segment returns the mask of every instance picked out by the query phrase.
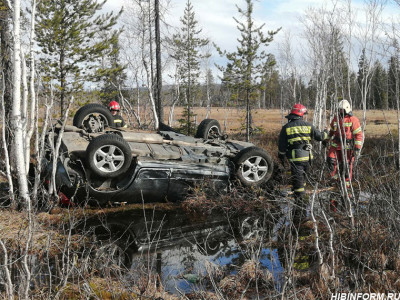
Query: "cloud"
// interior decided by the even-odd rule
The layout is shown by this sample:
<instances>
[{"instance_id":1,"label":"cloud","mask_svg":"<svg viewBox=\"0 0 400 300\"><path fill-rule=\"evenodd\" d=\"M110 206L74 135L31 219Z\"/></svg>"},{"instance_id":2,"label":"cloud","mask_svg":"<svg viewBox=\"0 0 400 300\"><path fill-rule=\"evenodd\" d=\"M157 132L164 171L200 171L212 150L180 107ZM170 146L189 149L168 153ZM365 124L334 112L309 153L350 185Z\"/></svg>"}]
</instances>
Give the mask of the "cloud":
<instances>
[{"instance_id":1,"label":"cloud","mask_svg":"<svg viewBox=\"0 0 400 300\"><path fill-rule=\"evenodd\" d=\"M267 51L272 53L278 58L279 46L284 43L286 33L290 32L291 39L293 49L299 51L299 45L302 33L304 27L300 19L309 7L318 8L324 7L327 8L332 8L332 1L320 0L260 0L254 2L254 16L256 25L260 25L265 23L264 32L282 27L282 30L274 38ZM246 8L246 2L243 0L191 0L198 24L198 28L202 29L202 37L210 38L210 41L218 45L221 49L233 52L238 44L237 40L240 35L233 17L240 18L236 5L244 9ZM171 0L168 10L165 16L166 22L177 29L181 26L180 19L183 15L186 4L186 0ZM123 2L128 1L114 0L108 0L104 7L108 11L112 10L117 11L121 8ZM353 11L362 17L364 0L352 0ZM398 9L393 9L393 6L385 10L383 18L387 19L395 14ZM212 58L220 64L224 64L224 60L213 49ZM159 0L163 3L165 0Z\"/></svg>"}]
</instances>

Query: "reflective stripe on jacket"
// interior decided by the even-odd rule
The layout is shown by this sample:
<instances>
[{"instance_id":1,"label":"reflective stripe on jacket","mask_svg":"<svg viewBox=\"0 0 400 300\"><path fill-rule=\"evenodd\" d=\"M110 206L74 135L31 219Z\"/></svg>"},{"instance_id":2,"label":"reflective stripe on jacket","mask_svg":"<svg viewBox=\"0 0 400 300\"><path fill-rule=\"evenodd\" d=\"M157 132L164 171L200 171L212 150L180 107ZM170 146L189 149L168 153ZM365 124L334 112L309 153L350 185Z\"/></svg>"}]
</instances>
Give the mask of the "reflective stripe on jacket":
<instances>
[{"instance_id":1,"label":"reflective stripe on jacket","mask_svg":"<svg viewBox=\"0 0 400 300\"><path fill-rule=\"evenodd\" d=\"M347 149L353 149L353 141L354 143L354 148L361 149L363 141L363 134L361 126L358 118L352 115L345 115L343 118L339 118L339 123L336 116L335 116L330 125L330 129L329 136L332 137L333 135L333 140L330 145L340 151L342 143L347 145Z\"/></svg>"},{"instance_id":2,"label":"reflective stripe on jacket","mask_svg":"<svg viewBox=\"0 0 400 300\"><path fill-rule=\"evenodd\" d=\"M120 115L116 115L112 117L114 117L114 127L125 127L123 128L127 127L123 119Z\"/></svg>"},{"instance_id":3,"label":"reflective stripe on jacket","mask_svg":"<svg viewBox=\"0 0 400 300\"><path fill-rule=\"evenodd\" d=\"M309 159L312 159L312 153L309 151L304 149L308 143L309 145L312 139L321 141L327 138L327 134L318 130L311 124L305 121L300 117L294 117L296 118L289 119L288 123L282 127L279 138L279 153L285 154L289 161L294 162L300 162L309 161Z\"/></svg>"}]
</instances>

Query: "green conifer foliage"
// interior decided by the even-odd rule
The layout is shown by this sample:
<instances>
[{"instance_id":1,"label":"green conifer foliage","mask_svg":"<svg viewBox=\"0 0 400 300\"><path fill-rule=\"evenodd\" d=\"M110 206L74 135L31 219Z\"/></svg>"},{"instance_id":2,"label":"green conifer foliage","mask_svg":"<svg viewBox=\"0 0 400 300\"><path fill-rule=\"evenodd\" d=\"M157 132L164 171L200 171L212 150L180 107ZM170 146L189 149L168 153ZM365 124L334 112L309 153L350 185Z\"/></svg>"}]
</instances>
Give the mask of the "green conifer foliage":
<instances>
[{"instance_id":1,"label":"green conifer foliage","mask_svg":"<svg viewBox=\"0 0 400 300\"><path fill-rule=\"evenodd\" d=\"M244 100L246 108L246 140L249 140L251 125L251 121L250 102L257 97L256 91L260 88L262 83L261 79L266 61L269 55L262 48L268 46L273 40L274 35L278 33L279 29L275 31L269 31L266 37L263 32L264 23L259 27L254 24L253 9L253 0L246 0L246 10L237 6L238 11L240 16L244 21L234 17L237 24L237 28L241 34L238 40L239 44L234 52L228 53L217 47L218 52L227 58L229 62L226 67L217 66L224 75L223 81L228 84L232 91L232 99Z\"/></svg>"},{"instance_id":2,"label":"green conifer foliage","mask_svg":"<svg viewBox=\"0 0 400 300\"><path fill-rule=\"evenodd\" d=\"M173 36L173 40L172 42L174 49L173 57L176 61L183 93L182 97L186 105L183 115L183 118L179 120L181 130L189 135L193 132L194 125L193 120L194 115L191 109L193 107L196 96L199 92L200 61L204 56L200 50L209 43L209 40L200 37L201 29L198 29L198 23L195 18L195 14L191 2L188 0L187 1L183 16L180 20L182 25L179 32Z\"/></svg>"},{"instance_id":3,"label":"green conifer foliage","mask_svg":"<svg viewBox=\"0 0 400 300\"><path fill-rule=\"evenodd\" d=\"M38 2L36 19L37 23L36 28L36 34L39 47L41 47L41 65L42 71L45 75L44 82L51 83L58 89L60 101L60 107L61 115L63 112L64 100L67 94L72 90L76 91L83 87L85 82L94 80L93 72L99 65L99 59L106 51L110 51L112 43L118 38L119 32L113 29L120 14L115 15L114 13L98 14L106 1L99 2L95 0L43 0Z\"/></svg>"},{"instance_id":4,"label":"green conifer foliage","mask_svg":"<svg viewBox=\"0 0 400 300\"><path fill-rule=\"evenodd\" d=\"M398 86L399 82L400 66L399 62L399 58L396 56L391 56L389 61L388 78L388 102L389 108L394 109L397 107L397 100L396 94L397 96L396 87Z\"/></svg>"},{"instance_id":5,"label":"green conifer foliage","mask_svg":"<svg viewBox=\"0 0 400 300\"><path fill-rule=\"evenodd\" d=\"M372 78L371 89L371 100L368 106L369 109L388 109L388 105L387 84L387 74L381 63L377 60L374 65L374 70Z\"/></svg>"}]
</instances>

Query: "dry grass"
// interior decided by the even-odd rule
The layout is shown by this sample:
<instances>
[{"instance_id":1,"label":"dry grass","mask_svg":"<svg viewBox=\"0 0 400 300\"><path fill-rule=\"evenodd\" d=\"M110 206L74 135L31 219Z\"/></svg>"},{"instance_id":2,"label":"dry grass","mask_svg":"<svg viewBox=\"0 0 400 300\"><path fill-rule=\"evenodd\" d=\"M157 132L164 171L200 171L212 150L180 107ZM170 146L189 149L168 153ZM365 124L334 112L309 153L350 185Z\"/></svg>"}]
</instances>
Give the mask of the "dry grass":
<instances>
[{"instance_id":1,"label":"dry grass","mask_svg":"<svg viewBox=\"0 0 400 300\"><path fill-rule=\"evenodd\" d=\"M61 232L54 226L62 224L64 220L62 214L54 215L46 213L42 213L33 216L33 232L31 253L39 254L39 258L48 251L51 256L58 254L61 251L59 245L63 245L68 237ZM25 212L21 212L2 209L0 212L0 239L4 241L10 249L18 249L24 246L26 242L28 234L28 217ZM72 235L70 244L72 249L79 249L82 237L76 234Z\"/></svg>"},{"instance_id":2,"label":"dry grass","mask_svg":"<svg viewBox=\"0 0 400 300\"><path fill-rule=\"evenodd\" d=\"M368 110L366 115L367 125L365 131L367 136L383 136L388 134L390 129L392 135L397 135L397 111L393 110ZM242 107L240 109L232 107L225 108L221 107L212 107L208 117L219 121L224 131L229 134L237 133L244 129L246 112ZM265 133L274 134L279 135L280 127L288 121L283 117L288 114L286 110L283 115L280 109L252 109L252 116L254 125L259 128ZM196 116L196 123L199 124L202 120L206 118L206 108L202 107L194 107L192 111ZM184 107L175 107L174 112L174 121L172 126L177 128L178 124L177 120L181 118L183 113ZM71 111L67 123L72 125L73 116L80 107L74 107ZM170 107L164 107L164 122L168 124L168 118L170 111ZM150 113L149 109L146 110L147 118L144 117L144 109L142 106L141 111L141 120L145 119L149 121L149 117ZM353 112L361 121L363 117L363 112L359 110ZM313 112L310 111L305 120L312 121ZM44 116L44 111L41 109L40 115ZM132 123L136 125L136 120L131 120ZM123 114L124 118L127 118L126 114ZM330 125L326 123L326 128Z\"/></svg>"},{"instance_id":3,"label":"dry grass","mask_svg":"<svg viewBox=\"0 0 400 300\"><path fill-rule=\"evenodd\" d=\"M393 135L397 135L397 112L393 110L389 110L385 111L381 110L369 110L366 115L367 123L365 131L366 135L371 136L380 136L389 134L389 128ZM220 122L222 127L228 134L237 132L245 123L245 111L242 109L213 107L208 118L216 119ZM276 109L253 109L252 113L254 125L260 128L266 133L274 133L278 136L282 124L286 123L286 119L282 115L280 110ZM193 111L196 115L196 120L198 124L206 117L206 108L194 108ZM174 112L175 120L179 119L182 114L183 108L181 107L176 107ZM355 111L354 113L361 121L363 117L363 111ZM312 119L312 111L306 116L306 120L311 121ZM170 109L165 107L165 117L167 118ZM176 120L173 126L177 125Z\"/></svg>"}]
</instances>

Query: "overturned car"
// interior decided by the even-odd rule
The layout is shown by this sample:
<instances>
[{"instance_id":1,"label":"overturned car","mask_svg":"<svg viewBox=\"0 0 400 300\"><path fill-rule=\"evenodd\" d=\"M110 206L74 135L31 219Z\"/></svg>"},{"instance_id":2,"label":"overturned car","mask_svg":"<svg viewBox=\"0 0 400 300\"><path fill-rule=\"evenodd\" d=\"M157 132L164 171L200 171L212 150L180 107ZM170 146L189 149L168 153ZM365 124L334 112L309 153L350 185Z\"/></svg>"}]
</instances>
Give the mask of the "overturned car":
<instances>
[{"instance_id":1,"label":"overturned car","mask_svg":"<svg viewBox=\"0 0 400 300\"><path fill-rule=\"evenodd\" d=\"M119 129L110 127L113 119L108 109L99 104L88 104L77 111L73 121L73 126L66 126L62 134L60 152L57 165L56 179L63 194L74 201L88 201L103 205L109 203L131 203L173 201L182 200L193 187L207 185L218 191L227 191L231 182L236 181L247 187L261 186L269 180L273 171L273 161L266 151L249 143L229 139L221 133L220 124L214 119L205 119L200 123L195 137L186 136L161 123L159 132L140 132L133 130ZM47 136L49 143L54 143L61 133L55 130L55 134ZM53 159L51 152L47 157L48 166Z\"/></svg>"}]
</instances>

